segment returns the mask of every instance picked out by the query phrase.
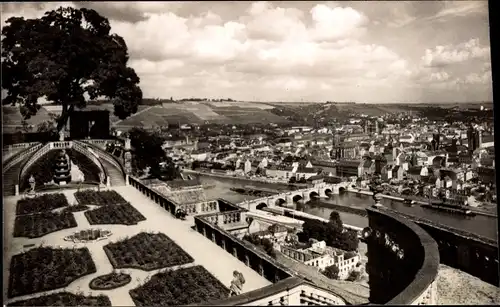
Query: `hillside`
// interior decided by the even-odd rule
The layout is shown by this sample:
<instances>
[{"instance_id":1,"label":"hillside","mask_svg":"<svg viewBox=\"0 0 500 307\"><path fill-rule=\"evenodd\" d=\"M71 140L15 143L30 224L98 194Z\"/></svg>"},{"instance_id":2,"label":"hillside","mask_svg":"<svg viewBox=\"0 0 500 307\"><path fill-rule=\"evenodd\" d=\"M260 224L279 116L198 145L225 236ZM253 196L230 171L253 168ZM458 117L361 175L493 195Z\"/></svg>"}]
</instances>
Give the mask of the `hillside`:
<instances>
[{"instance_id":1,"label":"hillside","mask_svg":"<svg viewBox=\"0 0 500 307\"><path fill-rule=\"evenodd\" d=\"M110 111L110 123L117 128L127 129L136 126L142 127L163 126L170 124L202 124L206 123L239 124L273 123L278 124L284 124L288 123L313 125L330 123L334 119L345 119L352 116L364 114L368 116L381 116L388 113L394 114L404 112L421 114L428 117L434 114L439 117L446 116L454 117L473 112L464 109L473 108L478 109L481 104L490 109L493 103L445 104L373 104L331 103L309 104L303 103L272 103L229 101L177 101L154 99L144 99L145 104L140 105L136 113L122 121L113 114L113 105L108 102L89 102L86 109L91 110L101 109ZM22 117L17 107L2 106L4 132L15 132L17 127L21 127ZM50 119L49 113L60 113L60 106L44 105L35 116L26 121L33 126ZM486 111L492 115L492 111Z\"/></svg>"}]
</instances>

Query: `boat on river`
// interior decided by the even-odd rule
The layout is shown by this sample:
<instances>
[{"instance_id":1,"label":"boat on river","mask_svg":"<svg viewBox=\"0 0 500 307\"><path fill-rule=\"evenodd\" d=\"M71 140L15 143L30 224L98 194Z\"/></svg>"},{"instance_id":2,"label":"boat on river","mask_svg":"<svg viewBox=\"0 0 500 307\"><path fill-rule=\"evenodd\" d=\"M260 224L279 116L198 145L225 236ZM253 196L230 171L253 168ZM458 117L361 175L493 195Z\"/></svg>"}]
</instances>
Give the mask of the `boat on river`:
<instances>
[{"instance_id":1,"label":"boat on river","mask_svg":"<svg viewBox=\"0 0 500 307\"><path fill-rule=\"evenodd\" d=\"M470 209L465 206L452 204L441 201L435 200L436 201L431 201L427 204L422 204L421 207L437 210L446 212L459 214L469 216L475 216L476 214L470 210Z\"/></svg>"}]
</instances>

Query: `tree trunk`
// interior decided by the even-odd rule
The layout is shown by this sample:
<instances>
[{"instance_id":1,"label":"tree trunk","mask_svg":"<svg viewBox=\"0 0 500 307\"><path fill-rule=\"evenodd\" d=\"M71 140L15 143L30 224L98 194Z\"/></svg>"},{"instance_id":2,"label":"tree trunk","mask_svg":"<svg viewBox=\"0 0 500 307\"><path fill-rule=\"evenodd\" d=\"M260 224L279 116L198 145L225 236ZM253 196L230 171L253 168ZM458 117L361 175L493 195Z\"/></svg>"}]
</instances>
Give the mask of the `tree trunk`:
<instances>
[{"instance_id":1,"label":"tree trunk","mask_svg":"<svg viewBox=\"0 0 500 307\"><path fill-rule=\"evenodd\" d=\"M73 111L74 109L74 105L70 105L69 107L69 109L67 104L61 104L63 105L63 109L61 115L58 120L57 125L57 132L59 133L66 125L70 115Z\"/></svg>"}]
</instances>

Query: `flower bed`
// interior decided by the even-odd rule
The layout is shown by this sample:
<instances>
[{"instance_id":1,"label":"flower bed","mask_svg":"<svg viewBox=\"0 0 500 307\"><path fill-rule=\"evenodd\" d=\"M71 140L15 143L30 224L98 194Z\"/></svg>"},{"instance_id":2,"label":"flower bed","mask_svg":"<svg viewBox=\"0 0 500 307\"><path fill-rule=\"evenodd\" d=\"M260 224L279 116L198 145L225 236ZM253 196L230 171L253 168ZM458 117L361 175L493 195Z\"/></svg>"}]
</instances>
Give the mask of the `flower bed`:
<instances>
[{"instance_id":1,"label":"flower bed","mask_svg":"<svg viewBox=\"0 0 500 307\"><path fill-rule=\"evenodd\" d=\"M96 206L111 205L122 204L127 203L125 199L119 194L115 191L105 191L83 190L85 191L80 191L73 193L76 199L80 205L98 205Z\"/></svg>"},{"instance_id":2,"label":"flower bed","mask_svg":"<svg viewBox=\"0 0 500 307\"><path fill-rule=\"evenodd\" d=\"M139 222L147 219L137 210L133 206L128 203L119 205L103 206L99 208L93 210L87 211L84 213L86 217L91 225L108 224L136 225Z\"/></svg>"},{"instance_id":3,"label":"flower bed","mask_svg":"<svg viewBox=\"0 0 500 307\"><path fill-rule=\"evenodd\" d=\"M77 223L73 214L70 212L54 213L56 212L43 212L45 213L17 216L15 220L13 236L18 237L36 238L41 237L50 233L69 228L77 227Z\"/></svg>"},{"instance_id":4,"label":"flower bed","mask_svg":"<svg viewBox=\"0 0 500 307\"><path fill-rule=\"evenodd\" d=\"M118 273L114 272L109 274L99 276L91 280L89 284L89 288L93 290L110 290L118 288L130 283L132 279L130 275L125 273Z\"/></svg>"},{"instance_id":5,"label":"flower bed","mask_svg":"<svg viewBox=\"0 0 500 307\"><path fill-rule=\"evenodd\" d=\"M167 306L180 305L199 304L228 297L229 291L225 286L202 266L193 266L195 267L186 268L164 272L156 274L147 282L143 285L131 290L129 292L136 306Z\"/></svg>"},{"instance_id":6,"label":"flower bed","mask_svg":"<svg viewBox=\"0 0 500 307\"><path fill-rule=\"evenodd\" d=\"M83 243L94 242L102 240L107 238L112 235L111 231L107 230L95 229L85 229L87 230L82 230L75 233L64 238L65 241L71 241L77 243Z\"/></svg>"},{"instance_id":7,"label":"flower bed","mask_svg":"<svg viewBox=\"0 0 500 307\"><path fill-rule=\"evenodd\" d=\"M143 232L128 239L114 243L111 243L104 246L104 249L111 263L115 269L124 268L132 268L141 269L146 271L178 265L190 263L195 260L165 234L155 234Z\"/></svg>"},{"instance_id":8,"label":"flower bed","mask_svg":"<svg viewBox=\"0 0 500 307\"><path fill-rule=\"evenodd\" d=\"M13 256L10 265L8 297L12 297L30 294L38 292L47 291L65 287L75 280L83 276L96 272L96 267L87 248L71 249L57 249L46 247L40 247L24 253Z\"/></svg>"},{"instance_id":9,"label":"flower bed","mask_svg":"<svg viewBox=\"0 0 500 307\"><path fill-rule=\"evenodd\" d=\"M86 205L71 205L73 206L69 206L62 211L65 212L78 212L85 211L89 209L90 209L90 207Z\"/></svg>"},{"instance_id":10,"label":"flower bed","mask_svg":"<svg viewBox=\"0 0 500 307\"><path fill-rule=\"evenodd\" d=\"M33 198L26 198L22 199L17 202L16 213L18 215L30 214L50 211L59 208L63 207L68 206L68 201L64 194L60 193L55 194L46 194Z\"/></svg>"},{"instance_id":11,"label":"flower bed","mask_svg":"<svg viewBox=\"0 0 500 307\"><path fill-rule=\"evenodd\" d=\"M112 306L111 302L108 296L103 295L95 296L91 296L77 295L72 293L66 292L61 292L52 294L40 296L36 297L26 300L17 301L7 305L10 306Z\"/></svg>"}]
</instances>

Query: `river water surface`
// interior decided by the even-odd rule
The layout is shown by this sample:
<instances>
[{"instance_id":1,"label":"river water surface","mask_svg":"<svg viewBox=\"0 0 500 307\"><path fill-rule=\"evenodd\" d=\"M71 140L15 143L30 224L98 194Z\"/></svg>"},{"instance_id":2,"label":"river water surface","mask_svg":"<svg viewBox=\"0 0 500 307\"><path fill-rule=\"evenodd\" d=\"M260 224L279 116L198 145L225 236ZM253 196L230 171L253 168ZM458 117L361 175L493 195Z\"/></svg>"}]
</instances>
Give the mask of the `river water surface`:
<instances>
[{"instance_id":1,"label":"river water surface","mask_svg":"<svg viewBox=\"0 0 500 307\"><path fill-rule=\"evenodd\" d=\"M477 234L495 240L497 239L498 219L499 218L481 215L477 215L473 217L469 217L423 208L417 205L411 207L399 201L384 198L382 202L386 207L414 216L430 220L439 224ZM205 190L209 199L222 198L234 203L255 199L260 197L244 195L231 191L230 187L239 187L252 186L273 189L286 190L288 187L282 184L270 184L266 183L245 181L237 179L227 178L220 178L205 176L199 176L202 183L214 186ZM351 207L362 208L366 208L374 204L371 196L350 192L346 192L341 195L334 195L328 199L320 199L323 203L321 206L313 201L303 205L303 211L324 218L328 218L333 209L328 208L328 203L337 204ZM339 212L343 222L350 225L360 227L364 227L368 226L368 219L354 214Z\"/></svg>"}]
</instances>

